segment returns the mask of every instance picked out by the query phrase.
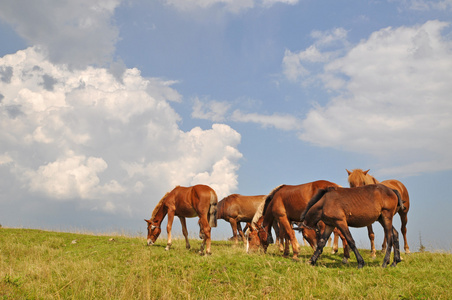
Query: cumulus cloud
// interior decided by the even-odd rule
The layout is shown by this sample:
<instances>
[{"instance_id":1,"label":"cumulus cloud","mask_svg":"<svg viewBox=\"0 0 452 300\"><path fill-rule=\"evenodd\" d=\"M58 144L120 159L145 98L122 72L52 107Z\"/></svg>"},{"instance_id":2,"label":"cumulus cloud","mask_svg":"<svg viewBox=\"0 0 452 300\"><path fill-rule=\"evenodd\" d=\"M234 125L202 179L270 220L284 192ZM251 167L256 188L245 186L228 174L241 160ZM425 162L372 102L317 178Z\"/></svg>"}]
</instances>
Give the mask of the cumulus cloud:
<instances>
[{"instance_id":1,"label":"cumulus cloud","mask_svg":"<svg viewBox=\"0 0 452 300\"><path fill-rule=\"evenodd\" d=\"M337 92L337 96L324 106L316 105L307 115L302 124L301 139L320 146L370 154L378 157L384 166L397 164L397 170L391 170L392 174L408 172L412 174L425 171L452 169L452 157L449 150L452 145L450 134L452 130L452 103L449 98L452 93L452 42L441 34L450 24L437 21L430 21L418 26L380 29L339 57L331 57L323 63L321 71L316 70L316 79L329 89Z\"/></svg>"},{"instance_id":2,"label":"cumulus cloud","mask_svg":"<svg viewBox=\"0 0 452 300\"><path fill-rule=\"evenodd\" d=\"M210 184L221 197L237 189L237 172L241 155L237 149L241 136L228 125L216 124L206 130L197 127L185 133L178 126L180 118L170 105L171 101L181 101L181 96L172 86L175 82L142 77L138 69L123 69L120 81L109 69L90 67L80 71L50 62L37 46L0 58L1 79L0 84L1 97L0 106L0 172L13 176L8 189L21 191L61 202L82 201L85 207L111 212L126 211L132 213L142 208L145 200L149 208L149 201L158 201L164 193L177 185Z\"/></svg>"},{"instance_id":3,"label":"cumulus cloud","mask_svg":"<svg viewBox=\"0 0 452 300\"><path fill-rule=\"evenodd\" d=\"M16 0L14 1L0 1L0 18L13 26L17 33L31 45L39 46L48 53L49 59L54 63L63 63L77 68L86 66L91 64L102 65L111 61L114 50L114 46L118 38L118 29L112 25L112 18L115 9L119 4L121 0L110 0L94 1L86 0L68 1L48 0L40 1Z\"/></svg>"}]
</instances>

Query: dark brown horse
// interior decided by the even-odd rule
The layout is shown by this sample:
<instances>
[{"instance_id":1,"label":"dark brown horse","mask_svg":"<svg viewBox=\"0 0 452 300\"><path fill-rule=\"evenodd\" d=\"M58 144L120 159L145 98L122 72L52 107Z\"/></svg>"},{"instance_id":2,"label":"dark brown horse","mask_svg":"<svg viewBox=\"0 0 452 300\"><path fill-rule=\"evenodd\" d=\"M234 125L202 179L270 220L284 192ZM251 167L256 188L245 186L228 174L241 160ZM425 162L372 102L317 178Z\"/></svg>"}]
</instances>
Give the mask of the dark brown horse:
<instances>
[{"instance_id":1,"label":"dark brown horse","mask_svg":"<svg viewBox=\"0 0 452 300\"><path fill-rule=\"evenodd\" d=\"M319 190L317 194L310 200L300 218L304 225L311 228L316 227L319 221L323 221L326 227L318 243L317 248L310 260L310 264L314 265L322 252L325 245L334 228L337 227L345 237L349 246L355 254L358 262L358 268L364 267L364 261L357 248L348 227L361 227L368 226L377 221L383 226L388 243L385 257L382 266L386 267L390 259L391 248L394 247L394 255L393 266L401 261L398 238L398 233L392 225L392 219L400 205L403 209L403 204L400 196L397 190L393 190L382 184L377 184L354 188L345 188L331 187Z\"/></svg>"},{"instance_id":2,"label":"dark brown horse","mask_svg":"<svg viewBox=\"0 0 452 300\"><path fill-rule=\"evenodd\" d=\"M166 215L168 215L167 231L168 235L168 241L165 250L169 250L172 244L171 235L171 230L174 216L178 216L181 222L183 234L186 242L186 249L190 248L185 218L199 217L200 236L203 240L201 246L200 253L203 254L205 246L207 254L211 254L211 227L217 227L217 196L214 190L208 186L204 185L197 185L190 187L184 187L178 186L164 196L154 209L151 218L148 220L145 219L148 225L147 227L148 231L147 240L148 245L152 245L156 240L161 232L161 224Z\"/></svg>"},{"instance_id":3,"label":"dark brown horse","mask_svg":"<svg viewBox=\"0 0 452 300\"><path fill-rule=\"evenodd\" d=\"M400 193L405 209L398 211L401 221L401 232L403 236L404 242L404 247L405 253L410 253L409 247L407 242L406 233L407 216L409 209L410 205L409 196L408 192L406 188L401 182L397 180L392 179L380 182L384 185L392 189L396 189ZM360 169L355 169L351 172L347 170L350 187L357 187L365 185L372 184L380 183L372 176L368 174L369 170L363 171ZM376 251L374 241L375 236L373 231L372 224L366 228L368 228L368 234L371 244L371 253L372 257L376 257ZM382 250L384 251L386 247L386 239L383 240Z\"/></svg>"},{"instance_id":4,"label":"dark brown horse","mask_svg":"<svg viewBox=\"0 0 452 300\"><path fill-rule=\"evenodd\" d=\"M251 230L249 237L250 244L255 244L258 242L264 249L265 253L269 243L267 238L271 236L270 229L270 225L276 220L279 224L281 236L285 238L286 242L284 252L285 257L289 254L289 240L292 246L294 260L298 260L299 246L291 222L298 222L300 214L304 211L308 202L319 189L330 187L338 187L338 185L328 181L321 180L299 185L282 185L274 189L266 198L262 216L256 225L257 230ZM316 240L311 241L306 233L304 236L312 246L316 244ZM344 256L348 256L348 249L345 243L344 248Z\"/></svg>"},{"instance_id":5,"label":"dark brown horse","mask_svg":"<svg viewBox=\"0 0 452 300\"><path fill-rule=\"evenodd\" d=\"M222 199L218 204L217 219L222 219L230 223L232 229L233 235L232 240L237 244L238 242L237 231L244 242L246 241L241 227L240 222L250 223L257 209L261 203L265 201L266 195L251 196L247 196L236 194L232 194Z\"/></svg>"}]
</instances>

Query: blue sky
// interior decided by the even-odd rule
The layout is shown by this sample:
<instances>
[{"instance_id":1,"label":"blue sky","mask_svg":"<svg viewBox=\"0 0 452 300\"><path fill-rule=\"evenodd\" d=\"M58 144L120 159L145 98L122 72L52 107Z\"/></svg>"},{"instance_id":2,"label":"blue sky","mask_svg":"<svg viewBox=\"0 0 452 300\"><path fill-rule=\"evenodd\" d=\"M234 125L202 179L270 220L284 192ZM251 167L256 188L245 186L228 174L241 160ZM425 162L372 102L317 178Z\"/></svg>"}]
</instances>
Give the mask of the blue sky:
<instances>
[{"instance_id":1,"label":"blue sky","mask_svg":"<svg viewBox=\"0 0 452 300\"><path fill-rule=\"evenodd\" d=\"M209 184L214 188L220 198L232 193L248 195L266 194L279 184L298 184L323 179L347 186L347 169L368 169L379 180L393 178L401 180L408 188L412 204L408 217L408 239L412 252L419 249L420 240L431 249L452 250L451 230L447 223L452 207L447 189L452 178L452 100L452 30L452 1L397 0L379 1L235 0L186 0L126 1L89 1L0 1L0 173L0 223L4 226L67 230L120 231L144 235L146 219L165 192L177 185ZM359 247L369 247L366 229L352 230ZM230 227L221 220L212 237L220 239L230 236ZM198 227L195 219L189 222L189 230L195 238ZM378 223L375 230L380 245L383 232ZM181 234L177 219L173 234Z\"/></svg>"}]
</instances>

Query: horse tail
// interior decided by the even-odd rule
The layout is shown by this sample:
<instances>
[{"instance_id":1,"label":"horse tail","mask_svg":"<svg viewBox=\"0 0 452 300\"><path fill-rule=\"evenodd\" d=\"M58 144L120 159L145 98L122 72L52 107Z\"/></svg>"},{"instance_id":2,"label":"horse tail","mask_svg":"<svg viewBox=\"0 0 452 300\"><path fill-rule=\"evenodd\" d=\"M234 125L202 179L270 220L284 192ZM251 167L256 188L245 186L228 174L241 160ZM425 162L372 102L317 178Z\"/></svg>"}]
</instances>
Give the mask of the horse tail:
<instances>
[{"instance_id":1,"label":"horse tail","mask_svg":"<svg viewBox=\"0 0 452 300\"><path fill-rule=\"evenodd\" d=\"M405 210L405 205L404 207L403 202L400 194L398 190L396 189L392 189L393 192L397 195L398 201L398 206L400 210Z\"/></svg>"},{"instance_id":2,"label":"horse tail","mask_svg":"<svg viewBox=\"0 0 452 300\"><path fill-rule=\"evenodd\" d=\"M210 194L210 203L208 217L209 221L209 225L212 227L217 227L217 206L218 202L216 193L213 191L211 191Z\"/></svg>"},{"instance_id":3,"label":"horse tail","mask_svg":"<svg viewBox=\"0 0 452 300\"><path fill-rule=\"evenodd\" d=\"M307 213L311 207L317 203L326 193L334 189L334 187L326 187L328 188L320 189L319 189L317 193L310 199L305 209L302 213L300 217L300 222L303 222Z\"/></svg>"},{"instance_id":4,"label":"horse tail","mask_svg":"<svg viewBox=\"0 0 452 300\"><path fill-rule=\"evenodd\" d=\"M277 187L270 192L265 199L265 202L264 207L262 213L262 215L264 215L269 204L273 198L276 192L280 190L281 188L285 186L286 185L281 185Z\"/></svg>"}]
</instances>

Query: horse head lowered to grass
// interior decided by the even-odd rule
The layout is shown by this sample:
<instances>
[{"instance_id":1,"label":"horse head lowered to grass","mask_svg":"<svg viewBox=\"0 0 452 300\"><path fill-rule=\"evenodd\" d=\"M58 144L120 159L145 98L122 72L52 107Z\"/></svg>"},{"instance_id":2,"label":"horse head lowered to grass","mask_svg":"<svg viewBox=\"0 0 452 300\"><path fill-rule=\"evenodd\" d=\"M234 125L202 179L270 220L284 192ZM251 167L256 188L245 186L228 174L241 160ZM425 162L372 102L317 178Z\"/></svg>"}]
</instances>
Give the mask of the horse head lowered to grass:
<instances>
[{"instance_id":1,"label":"horse head lowered to grass","mask_svg":"<svg viewBox=\"0 0 452 300\"><path fill-rule=\"evenodd\" d=\"M260 204L264 202L266 197L265 195L250 196L246 196L238 194L231 194L218 202L218 206L217 219L223 219L230 223L232 229L233 235L232 239L237 245L238 241L238 237L237 232L244 242L246 242L242 228L239 222L243 222L247 223L251 222Z\"/></svg>"},{"instance_id":2,"label":"horse head lowered to grass","mask_svg":"<svg viewBox=\"0 0 452 300\"><path fill-rule=\"evenodd\" d=\"M408 221L407 216L409 210L410 204L409 195L406 187L399 181L394 179L391 179L380 182L384 185L392 189L396 189L400 193L403 204L405 208L397 211L400 217L401 223L401 232L403 236L404 242L404 247L405 253L410 253L406 235L407 232L406 225ZM380 183L379 181L369 174L368 175L369 170L365 171L358 169L351 170L353 171L346 170L348 174L348 181L351 187L357 187L366 185L371 184L375 184ZM371 244L371 253L372 257L376 257L376 251L374 241L375 236L373 230L372 225L368 225L368 234ZM382 247L383 251L386 247L386 239L384 239Z\"/></svg>"},{"instance_id":3,"label":"horse head lowered to grass","mask_svg":"<svg viewBox=\"0 0 452 300\"><path fill-rule=\"evenodd\" d=\"M204 251L204 247L206 247L206 253L211 255L211 227L217 227L217 196L214 190L208 186L204 185L197 185L190 187L184 187L178 186L164 196L154 209L150 219L146 220L148 233L147 236L147 244L152 245L157 239L161 231L161 224L166 215L168 215L167 231L168 235L167 247L164 249L169 250L172 244L171 235L171 230L174 216L178 216L181 222L183 234L186 242L186 249L190 248L185 218L199 217L200 236L203 240L200 251L202 255Z\"/></svg>"},{"instance_id":4,"label":"horse head lowered to grass","mask_svg":"<svg viewBox=\"0 0 452 300\"><path fill-rule=\"evenodd\" d=\"M394 247L394 255L393 266L401 261L399 247L398 234L392 224L392 220L394 215L399 208L404 209L400 195L397 190L393 190L382 184L376 184L353 188L345 188L331 187L319 190L315 196L311 199L300 217L303 225L311 228L316 227L319 221L323 221L326 227L317 245L317 247L309 262L314 265L322 252L327 240L335 227L339 229L345 237L349 246L355 254L358 262L358 268L364 267L364 261L357 248L348 227L362 227L369 226L378 220L383 227L388 244L382 266L386 267L390 259L391 248Z\"/></svg>"},{"instance_id":5,"label":"horse head lowered to grass","mask_svg":"<svg viewBox=\"0 0 452 300\"><path fill-rule=\"evenodd\" d=\"M262 246L265 252L270 242L268 238L271 236L270 227L275 220L278 223L281 236L285 239L284 256L289 255L289 240L292 246L294 260L298 260L299 249L299 245L292 226L292 222L298 222L300 214L304 211L309 200L315 195L318 190L333 186L334 187L339 187L337 184L323 180L298 185L282 185L274 189L267 197L262 212L257 211L249 234L248 241L250 248ZM308 241L311 247L315 248L317 241L316 234L306 234L306 232L313 229L303 229L303 235ZM347 246L344 239L344 252L345 262L349 255Z\"/></svg>"}]
</instances>

